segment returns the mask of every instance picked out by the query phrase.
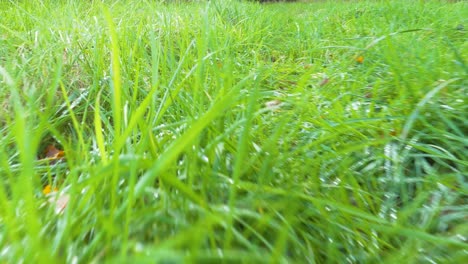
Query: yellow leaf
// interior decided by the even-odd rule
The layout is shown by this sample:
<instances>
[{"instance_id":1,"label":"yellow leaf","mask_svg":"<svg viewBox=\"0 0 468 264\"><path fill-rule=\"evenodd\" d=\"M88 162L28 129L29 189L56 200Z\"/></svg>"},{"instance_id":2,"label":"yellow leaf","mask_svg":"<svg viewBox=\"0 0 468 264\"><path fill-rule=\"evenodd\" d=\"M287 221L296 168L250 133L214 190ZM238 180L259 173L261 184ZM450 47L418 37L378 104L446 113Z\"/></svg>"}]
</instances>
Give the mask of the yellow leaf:
<instances>
[{"instance_id":1,"label":"yellow leaf","mask_svg":"<svg viewBox=\"0 0 468 264\"><path fill-rule=\"evenodd\" d=\"M45 186L42 191L44 195L48 195L49 194L53 191L55 192L59 190L58 189L54 187L52 190L51 184L50 186L49 184Z\"/></svg>"}]
</instances>

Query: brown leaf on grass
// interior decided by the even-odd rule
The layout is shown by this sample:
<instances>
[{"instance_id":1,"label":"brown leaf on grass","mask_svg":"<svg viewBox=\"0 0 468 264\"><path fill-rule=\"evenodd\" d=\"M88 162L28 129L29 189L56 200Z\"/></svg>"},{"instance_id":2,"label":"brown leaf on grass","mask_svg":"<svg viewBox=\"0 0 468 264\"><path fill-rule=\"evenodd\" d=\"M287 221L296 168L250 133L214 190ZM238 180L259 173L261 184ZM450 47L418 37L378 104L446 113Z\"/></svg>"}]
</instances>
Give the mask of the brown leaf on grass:
<instances>
[{"instance_id":1,"label":"brown leaf on grass","mask_svg":"<svg viewBox=\"0 0 468 264\"><path fill-rule=\"evenodd\" d=\"M324 86L329 83L329 78L326 78L326 77L320 82L319 86Z\"/></svg>"},{"instance_id":2,"label":"brown leaf on grass","mask_svg":"<svg viewBox=\"0 0 468 264\"><path fill-rule=\"evenodd\" d=\"M46 149L45 153L45 157L48 158L52 159L56 159L64 157L64 151L58 149L53 145L49 145Z\"/></svg>"},{"instance_id":3,"label":"brown leaf on grass","mask_svg":"<svg viewBox=\"0 0 468 264\"><path fill-rule=\"evenodd\" d=\"M69 200L69 195L63 191L59 192L58 188L54 187L53 188L50 184L46 184L41 192L48 198L47 202L53 206L55 210L54 210L57 215L63 212L67 205ZM41 160L46 162L51 165L56 163L64 159L66 153L62 150L56 148L54 144L49 144L43 152L40 158ZM52 176L55 177L56 175Z\"/></svg>"},{"instance_id":4,"label":"brown leaf on grass","mask_svg":"<svg viewBox=\"0 0 468 264\"><path fill-rule=\"evenodd\" d=\"M327 85L329 83L330 79L325 73L319 73L321 72L317 73L311 74L311 79L317 80L318 81L317 85L321 87Z\"/></svg>"},{"instance_id":5,"label":"brown leaf on grass","mask_svg":"<svg viewBox=\"0 0 468 264\"><path fill-rule=\"evenodd\" d=\"M48 145L44 153L45 157L44 157L45 159L54 160L58 160L64 158L65 154L65 152L56 148L54 145Z\"/></svg>"}]
</instances>

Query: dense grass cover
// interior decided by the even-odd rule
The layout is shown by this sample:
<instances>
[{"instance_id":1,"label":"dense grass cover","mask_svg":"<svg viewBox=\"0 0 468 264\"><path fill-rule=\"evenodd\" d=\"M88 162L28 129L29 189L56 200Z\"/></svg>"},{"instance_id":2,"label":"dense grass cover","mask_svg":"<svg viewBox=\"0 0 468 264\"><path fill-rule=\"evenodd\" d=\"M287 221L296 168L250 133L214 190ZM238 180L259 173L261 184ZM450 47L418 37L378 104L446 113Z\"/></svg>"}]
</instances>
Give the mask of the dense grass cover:
<instances>
[{"instance_id":1,"label":"dense grass cover","mask_svg":"<svg viewBox=\"0 0 468 264\"><path fill-rule=\"evenodd\" d=\"M468 4L431 1L378 1L259 4L252 2L224 1L165 3L146 1L0 1L0 263L164 262L226 262L395 263L462 263L468 254L467 157ZM64 151L65 158L52 157L44 152L51 146ZM46 185L56 192L42 194Z\"/></svg>"}]
</instances>

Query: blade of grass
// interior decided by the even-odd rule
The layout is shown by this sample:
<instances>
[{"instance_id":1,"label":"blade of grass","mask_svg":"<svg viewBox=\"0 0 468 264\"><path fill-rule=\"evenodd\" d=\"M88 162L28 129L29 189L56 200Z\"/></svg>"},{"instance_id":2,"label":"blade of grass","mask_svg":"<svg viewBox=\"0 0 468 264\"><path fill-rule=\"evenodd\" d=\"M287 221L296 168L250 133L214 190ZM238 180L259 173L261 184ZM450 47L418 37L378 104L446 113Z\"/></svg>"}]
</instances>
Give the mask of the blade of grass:
<instances>
[{"instance_id":1,"label":"blade of grass","mask_svg":"<svg viewBox=\"0 0 468 264\"><path fill-rule=\"evenodd\" d=\"M454 78L449 80L445 81L438 85L425 95L423 99L418 103L413 111L408 118L404 126L400 135L400 139L402 140L406 140L410 131L412 128L414 123L418 117L421 109L424 105L428 103L430 99L434 96L440 91L447 86L452 83L460 80L460 78Z\"/></svg>"},{"instance_id":2,"label":"blade of grass","mask_svg":"<svg viewBox=\"0 0 468 264\"><path fill-rule=\"evenodd\" d=\"M114 132L115 138L120 138L122 126L122 100L123 96L122 91L121 75L120 54L119 40L116 31L112 16L110 12L107 8L102 8L108 25L108 33L110 37L111 45L111 70L112 83L111 87L112 101L112 106L113 120Z\"/></svg>"},{"instance_id":3,"label":"blade of grass","mask_svg":"<svg viewBox=\"0 0 468 264\"><path fill-rule=\"evenodd\" d=\"M173 176L165 173L164 172L177 158L203 130L207 125L217 117L223 114L225 110L238 100L236 94L239 89L250 77L249 76L235 86L224 97L219 99L207 112L191 125L189 129L181 136L172 143L160 156L152 168L149 169L138 181L135 188L135 196L137 197L141 196L147 187L158 177L167 184L179 190L191 200L201 206L206 208L207 206L206 202L189 187Z\"/></svg>"},{"instance_id":4,"label":"blade of grass","mask_svg":"<svg viewBox=\"0 0 468 264\"><path fill-rule=\"evenodd\" d=\"M101 159L104 165L107 163L108 159L103 132L101 121L100 106L100 102L101 90L97 95L96 97L94 113L94 123L96 140L99 150Z\"/></svg>"}]
</instances>

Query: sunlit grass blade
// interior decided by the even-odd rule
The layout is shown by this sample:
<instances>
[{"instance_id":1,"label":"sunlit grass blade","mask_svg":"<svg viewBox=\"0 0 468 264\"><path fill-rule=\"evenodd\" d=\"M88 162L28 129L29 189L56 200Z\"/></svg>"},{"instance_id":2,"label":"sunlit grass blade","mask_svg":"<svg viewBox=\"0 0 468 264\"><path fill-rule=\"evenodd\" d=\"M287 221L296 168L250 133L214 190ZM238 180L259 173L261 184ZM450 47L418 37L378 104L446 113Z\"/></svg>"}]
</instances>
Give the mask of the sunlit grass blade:
<instances>
[{"instance_id":1,"label":"sunlit grass blade","mask_svg":"<svg viewBox=\"0 0 468 264\"><path fill-rule=\"evenodd\" d=\"M121 134L122 124L122 100L123 96L122 91L121 68L120 61L121 60L119 42L112 16L110 12L107 8L102 8L105 15L109 33L111 45L111 76L112 80L111 84L112 106L113 122L115 138L119 139Z\"/></svg>"},{"instance_id":2,"label":"sunlit grass blade","mask_svg":"<svg viewBox=\"0 0 468 264\"><path fill-rule=\"evenodd\" d=\"M95 105L94 110L95 110L94 115L94 125L96 138L96 142L99 149L100 155L101 158L104 164L106 164L108 159L107 151L106 150L106 146L103 133L100 109L100 102L101 92L99 92L96 97Z\"/></svg>"}]
</instances>

